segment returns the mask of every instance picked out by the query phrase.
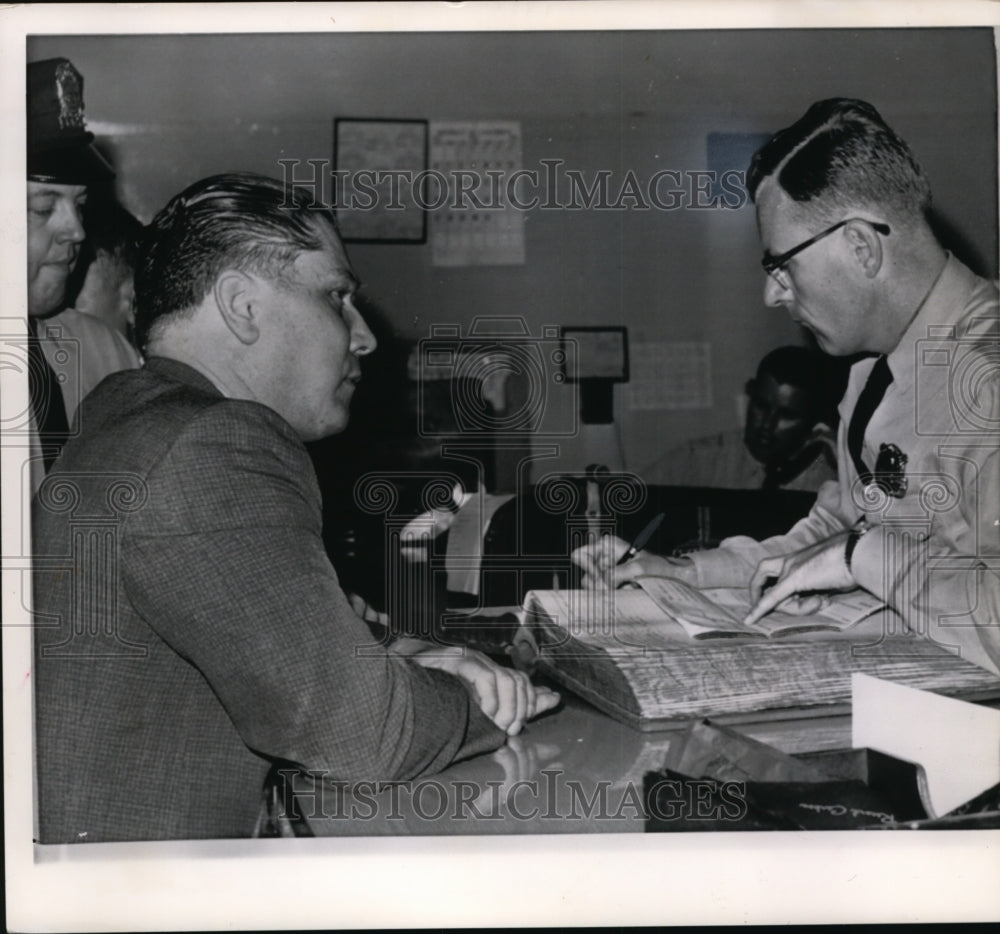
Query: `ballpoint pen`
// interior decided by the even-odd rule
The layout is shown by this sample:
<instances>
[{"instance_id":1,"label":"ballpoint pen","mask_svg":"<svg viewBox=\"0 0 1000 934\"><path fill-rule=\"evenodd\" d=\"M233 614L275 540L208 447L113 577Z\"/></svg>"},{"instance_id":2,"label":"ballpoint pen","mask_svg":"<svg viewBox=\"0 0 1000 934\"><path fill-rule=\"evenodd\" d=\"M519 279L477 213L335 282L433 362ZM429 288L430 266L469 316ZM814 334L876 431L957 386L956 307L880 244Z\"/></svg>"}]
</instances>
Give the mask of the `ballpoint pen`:
<instances>
[{"instance_id":1,"label":"ballpoint pen","mask_svg":"<svg viewBox=\"0 0 1000 934\"><path fill-rule=\"evenodd\" d=\"M619 566L634 558L637 553L644 548L665 517L665 513L659 513L643 528L635 538L632 543L618 560L615 566Z\"/></svg>"}]
</instances>

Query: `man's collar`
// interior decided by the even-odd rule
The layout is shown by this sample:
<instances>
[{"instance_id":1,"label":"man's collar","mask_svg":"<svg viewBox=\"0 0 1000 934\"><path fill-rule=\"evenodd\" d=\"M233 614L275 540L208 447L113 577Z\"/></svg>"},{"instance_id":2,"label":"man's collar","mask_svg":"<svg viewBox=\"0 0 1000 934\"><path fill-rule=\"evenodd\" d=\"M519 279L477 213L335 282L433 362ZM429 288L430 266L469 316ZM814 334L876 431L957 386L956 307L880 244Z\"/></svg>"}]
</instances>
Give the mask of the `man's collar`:
<instances>
[{"instance_id":1,"label":"man's collar","mask_svg":"<svg viewBox=\"0 0 1000 934\"><path fill-rule=\"evenodd\" d=\"M218 396L224 395L209 378L193 367L172 358L161 356L151 356L146 359L144 368L164 378L183 383Z\"/></svg>"}]
</instances>

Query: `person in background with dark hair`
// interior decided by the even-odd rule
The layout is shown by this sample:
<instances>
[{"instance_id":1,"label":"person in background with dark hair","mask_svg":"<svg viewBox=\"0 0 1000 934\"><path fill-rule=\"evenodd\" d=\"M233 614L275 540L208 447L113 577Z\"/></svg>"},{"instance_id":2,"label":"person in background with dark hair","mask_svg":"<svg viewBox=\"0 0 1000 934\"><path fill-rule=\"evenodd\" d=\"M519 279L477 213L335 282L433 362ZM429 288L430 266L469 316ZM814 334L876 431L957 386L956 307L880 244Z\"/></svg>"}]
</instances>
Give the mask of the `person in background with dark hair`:
<instances>
[{"instance_id":1,"label":"person in background with dark hair","mask_svg":"<svg viewBox=\"0 0 1000 934\"><path fill-rule=\"evenodd\" d=\"M473 652L401 639L385 647L350 606L323 548L319 486L304 443L343 430L364 359L376 344L354 302L357 285L330 212L276 181L252 175L224 175L197 182L170 202L144 231L136 273L136 334L147 364L104 381L83 403L83 431L71 440L34 501L34 528L38 554L68 556L54 574L51 560L35 574L36 650L36 733L41 843L251 836L261 817L261 796L281 795L283 770L306 772L318 783L387 782L436 773L457 759L498 748L530 718L556 704L559 696ZM100 518L100 541L79 535L81 516ZM79 600L80 582L90 582L87 600Z\"/></svg>"},{"instance_id":2,"label":"person in background with dark hair","mask_svg":"<svg viewBox=\"0 0 1000 934\"><path fill-rule=\"evenodd\" d=\"M774 136L754 157L746 183L756 205L759 234L764 247L765 303L783 308L813 334L820 349L834 356L867 355L853 365L840 411L837 482L824 485L810 514L784 535L758 542L741 537L682 560L641 554L618 569L613 564L628 545L610 537L573 555L593 584L614 586L643 572L679 577L701 587L749 585L755 605L747 619L752 622L780 604L810 613L830 594L862 587L886 602L912 634L930 639L988 670L1000 673L1000 367L997 355L1000 324L997 284L979 278L939 244L928 222L930 187L909 149L868 102L837 97L814 104L799 121Z\"/></svg>"},{"instance_id":3,"label":"person in background with dark hair","mask_svg":"<svg viewBox=\"0 0 1000 934\"><path fill-rule=\"evenodd\" d=\"M71 302L76 310L100 319L132 343L134 314L134 272L138 239L142 230L142 223L119 203L111 191L98 190L90 193L84 213L86 237L70 288Z\"/></svg>"},{"instance_id":4,"label":"person in background with dark hair","mask_svg":"<svg viewBox=\"0 0 1000 934\"><path fill-rule=\"evenodd\" d=\"M835 430L827 421L824 359L818 354L803 347L785 346L769 352L759 363L755 377L746 382L747 401L744 428L692 440L675 448L640 473L647 484L734 489L787 489L817 492L823 483L836 478Z\"/></svg>"},{"instance_id":5,"label":"person in background with dark hair","mask_svg":"<svg viewBox=\"0 0 1000 934\"><path fill-rule=\"evenodd\" d=\"M115 173L92 144L95 136L86 129L83 108L83 78L68 59L58 58L27 64L27 304L31 458L30 469L32 492L36 491L71 432L80 400L108 374L140 364L139 356L126 340L95 319L66 306L67 285L78 259L84 238L83 213L91 188L108 183Z\"/></svg>"}]
</instances>

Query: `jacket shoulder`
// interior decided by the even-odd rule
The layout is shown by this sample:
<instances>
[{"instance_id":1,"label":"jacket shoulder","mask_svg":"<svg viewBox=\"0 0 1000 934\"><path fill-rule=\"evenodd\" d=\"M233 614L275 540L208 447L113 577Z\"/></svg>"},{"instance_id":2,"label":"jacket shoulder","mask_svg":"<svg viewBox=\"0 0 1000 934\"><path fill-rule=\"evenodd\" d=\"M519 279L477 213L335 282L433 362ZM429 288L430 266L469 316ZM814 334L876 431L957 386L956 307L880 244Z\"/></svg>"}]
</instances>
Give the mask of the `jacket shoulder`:
<instances>
[{"instance_id":1,"label":"jacket shoulder","mask_svg":"<svg viewBox=\"0 0 1000 934\"><path fill-rule=\"evenodd\" d=\"M307 452L290 427L277 413L260 404L226 398L214 390L184 381L166 378L147 367L117 372L108 377L85 399L81 409L78 435L67 445L63 455L67 467L91 465L101 462L125 466L142 474L151 471L178 450L188 448L230 450L236 455L264 451L280 455L282 459L308 458Z\"/></svg>"}]
</instances>

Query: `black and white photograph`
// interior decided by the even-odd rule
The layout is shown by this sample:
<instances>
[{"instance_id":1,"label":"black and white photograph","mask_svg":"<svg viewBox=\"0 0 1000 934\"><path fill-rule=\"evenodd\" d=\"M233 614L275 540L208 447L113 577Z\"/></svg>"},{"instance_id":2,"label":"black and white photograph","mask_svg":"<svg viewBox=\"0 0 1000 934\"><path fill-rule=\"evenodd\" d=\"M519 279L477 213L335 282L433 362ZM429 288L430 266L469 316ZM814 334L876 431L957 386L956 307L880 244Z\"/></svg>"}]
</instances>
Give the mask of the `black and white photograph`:
<instances>
[{"instance_id":1,"label":"black and white photograph","mask_svg":"<svg viewBox=\"0 0 1000 934\"><path fill-rule=\"evenodd\" d=\"M0 256L4 746L7 928L20 931L183 930L981 921L1000 920L1000 359L997 10L992 4L794 3L31 4L1 11L3 245Z\"/></svg>"}]
</instances>

